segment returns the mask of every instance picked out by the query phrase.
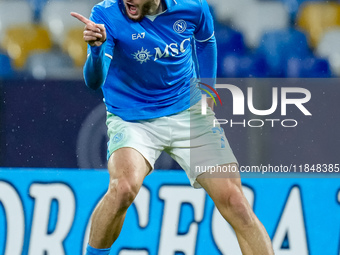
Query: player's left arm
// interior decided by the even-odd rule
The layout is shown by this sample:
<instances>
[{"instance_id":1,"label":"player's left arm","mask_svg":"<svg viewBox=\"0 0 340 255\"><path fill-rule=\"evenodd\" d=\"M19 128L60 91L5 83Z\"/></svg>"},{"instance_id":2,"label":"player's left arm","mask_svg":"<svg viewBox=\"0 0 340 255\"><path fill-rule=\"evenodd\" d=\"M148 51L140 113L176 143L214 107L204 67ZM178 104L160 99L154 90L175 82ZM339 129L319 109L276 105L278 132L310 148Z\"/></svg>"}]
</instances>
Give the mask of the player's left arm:
<instances>
[{"instance_id":1,"label":"player's left arm","mask_svg":"<svg viewBox=\"0 0 340 255\"><path fill-rule=\"evenodd\" d=\"M204 42L200 42L196 41L196 50L197 58L199 69L199 77L202 78L210 78L207 80L210 84L209 85L213 87L215 87L216 76L217 68L217 56L216 43L215 36L209 39L210 40ZM208 97L207 99L207 103L210 108L213 109L214 102L212 98Z\"/></svg>"},{"instance_id":2,"label":"player's left arm","mask_svg":"<svg viewBox=\"0 0 340 255\"><path fill-rule=\"evenodd\" d=\"M214 28L213 19L208 6L206 0L201 0L201 13L200 20L194 35L195 39L196 51L197 60L198 64L198 74L200 78L209 78L209 86L215 87L216 76L217 68L217 54L216 39L214 33ZM213 109L213 98L207 98L207 102L209 107Z\"/></svg>"}]
</instances>

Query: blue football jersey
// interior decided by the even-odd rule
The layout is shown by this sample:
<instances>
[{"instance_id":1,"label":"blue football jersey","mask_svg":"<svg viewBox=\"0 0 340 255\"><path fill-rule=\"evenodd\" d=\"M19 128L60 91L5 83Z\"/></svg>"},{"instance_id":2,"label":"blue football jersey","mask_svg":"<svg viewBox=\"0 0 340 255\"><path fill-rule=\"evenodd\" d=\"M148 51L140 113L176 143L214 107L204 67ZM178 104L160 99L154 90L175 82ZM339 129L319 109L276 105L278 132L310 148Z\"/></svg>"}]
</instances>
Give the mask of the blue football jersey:
<instances>
[{"instance_id":1,"label":"blue football jersey","mask_svg":"<svg viewBox=\"0 0 340 255\"><path fill-rule=\"evenodd\" d=\"M213 22L206 0L165 0L166 10L159 14L152 16L146 16L139 22L133 21L127 17L123 0L105 0L93 7L90 19L98 24L104 24L107 35L107 40L105 44L105 56L111 58L109 70L105 82L102 87L105 103L108 111L128 121L156 118L173 114L184 110L200 100L201 96L200 90L191 85L190 79L197 77L193 55L192 40L203 41L209 40L214 35ZM88 53L92 52L89 47Z\"/></svg>"}]
</instances>

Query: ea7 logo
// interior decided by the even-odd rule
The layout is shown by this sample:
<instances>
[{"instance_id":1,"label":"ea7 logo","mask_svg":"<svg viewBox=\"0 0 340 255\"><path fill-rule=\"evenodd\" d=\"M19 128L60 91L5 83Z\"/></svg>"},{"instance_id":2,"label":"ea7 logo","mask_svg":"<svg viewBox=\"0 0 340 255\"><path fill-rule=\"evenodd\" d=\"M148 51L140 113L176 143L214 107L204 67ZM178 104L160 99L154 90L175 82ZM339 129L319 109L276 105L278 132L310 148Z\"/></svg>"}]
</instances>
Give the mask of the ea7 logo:
<instances>
[{"instance_id":1,"label":"ea7 logo","mask_svg":"<svg viewBox=\"0 0 340 255\"><path fill-rule=\"evenodd\" d=\"M145 32L140 33L132 34L132 40L143 39L145 38Z\"/></svg>"}]
</instances>

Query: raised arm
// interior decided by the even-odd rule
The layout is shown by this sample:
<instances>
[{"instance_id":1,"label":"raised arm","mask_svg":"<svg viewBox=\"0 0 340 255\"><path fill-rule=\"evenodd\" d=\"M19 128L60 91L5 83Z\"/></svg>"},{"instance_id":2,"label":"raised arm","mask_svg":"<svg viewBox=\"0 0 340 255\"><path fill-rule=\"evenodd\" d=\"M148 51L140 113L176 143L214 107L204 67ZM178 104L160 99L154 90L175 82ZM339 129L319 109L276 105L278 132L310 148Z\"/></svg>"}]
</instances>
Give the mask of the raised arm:
<instances>
[{"instance_id":1,"label":"raised arm","mask_svg":"<svg viewBox=\"0 0 340 255\"><path fill-rule=\"evenodd\" d=\"M90 53L88 57L84 66L84 77L86 85L90 88L95 90L101 87L105 81L108 71L111 59L105 56L106 29L103 24L98 24L75 12L71 12L71 15L79 20L85 24L83 35L84 42L87 42L90 47Z\"/></svg>"}]
</instances>

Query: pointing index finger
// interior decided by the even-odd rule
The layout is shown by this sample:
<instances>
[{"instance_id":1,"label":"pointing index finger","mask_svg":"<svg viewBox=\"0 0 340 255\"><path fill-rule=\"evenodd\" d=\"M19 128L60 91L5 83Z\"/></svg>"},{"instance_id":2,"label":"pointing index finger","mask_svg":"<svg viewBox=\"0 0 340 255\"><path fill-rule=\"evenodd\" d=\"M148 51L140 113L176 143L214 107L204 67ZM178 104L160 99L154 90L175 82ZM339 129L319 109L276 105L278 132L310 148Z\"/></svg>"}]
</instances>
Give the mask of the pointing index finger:
<instances>
[{"instance_id":1,"label":"pointing index finger","mask_svg":"<svg viewBox=\"0 0 340 255\"><path fill-rule=\"evenodd\" d=\"M94 24L94 22L93 22L82 15L78 13L74 12L69 13L72 14L70 15L76 18L80 21L87 25L90 24Z\"/></svg>"}]
</instances>

